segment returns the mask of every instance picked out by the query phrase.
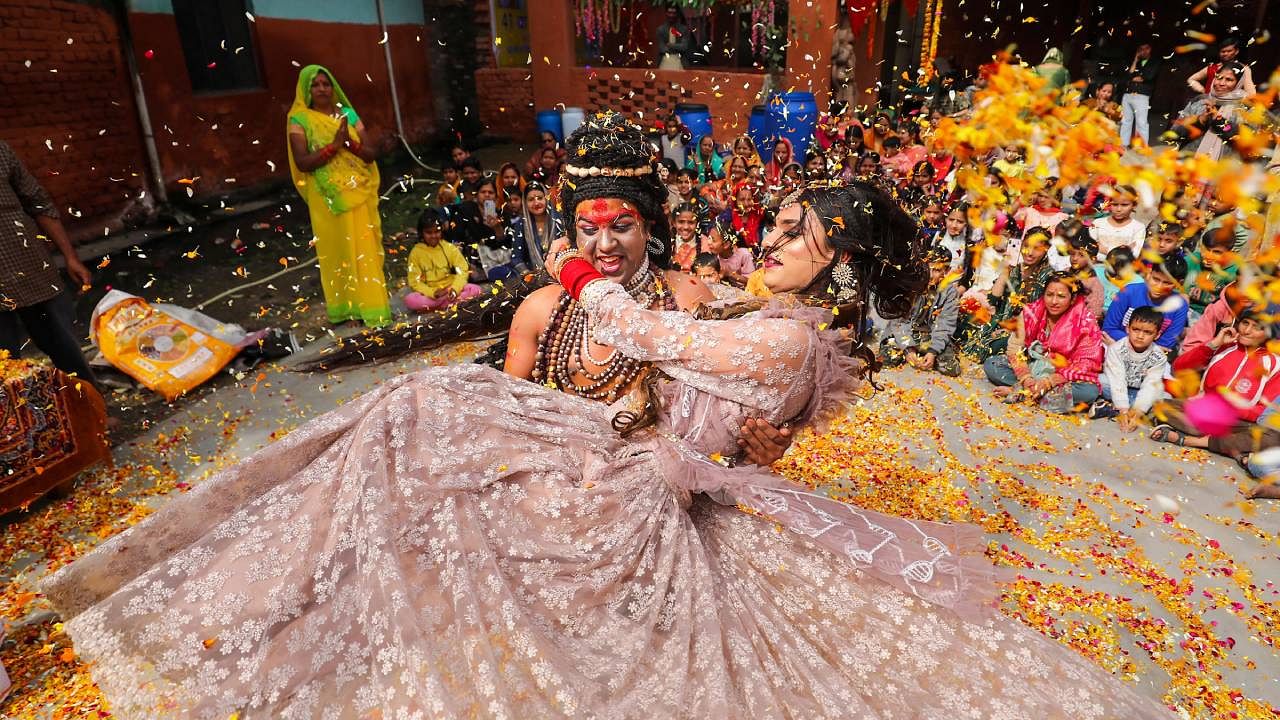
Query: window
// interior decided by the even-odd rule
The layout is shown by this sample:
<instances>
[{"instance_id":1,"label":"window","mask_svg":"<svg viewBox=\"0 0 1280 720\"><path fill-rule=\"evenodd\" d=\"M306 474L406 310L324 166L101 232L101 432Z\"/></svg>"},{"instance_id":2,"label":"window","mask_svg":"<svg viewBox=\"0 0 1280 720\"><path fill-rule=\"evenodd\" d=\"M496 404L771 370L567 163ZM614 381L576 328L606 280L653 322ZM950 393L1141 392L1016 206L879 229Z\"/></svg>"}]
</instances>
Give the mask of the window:
<instances>
[{"instance_id":1,"label":"window","mask_svg":"<svg viewBox=\"0 0 1280 720\"><path fill-rule=\"evenodd\" d=\"M680 15L690 34L692 42L682 58L684 68L705 68L759 72L785 68L785 53L788 25L788 4L778 1L771 12L756 13L748 3L695 3L706 8L697 12L681 11ZM657 31L664 22L672 0L638 0L622 7L613 0L594 0L574 3L577 35L577 60L580 65L623 67L658 67L662 60L657 51Z\"/></svg>"},{"instance_id":2,"label":"window","mask_svg":"<svg viewBox=\"0 0 1280 720\"><path fill-rule=\"evenodd\" d=\"M192 87L195 92L220 92L262 88L262 83L246 0L172 0L173 9Z\"/></svg>"}]
</instances>

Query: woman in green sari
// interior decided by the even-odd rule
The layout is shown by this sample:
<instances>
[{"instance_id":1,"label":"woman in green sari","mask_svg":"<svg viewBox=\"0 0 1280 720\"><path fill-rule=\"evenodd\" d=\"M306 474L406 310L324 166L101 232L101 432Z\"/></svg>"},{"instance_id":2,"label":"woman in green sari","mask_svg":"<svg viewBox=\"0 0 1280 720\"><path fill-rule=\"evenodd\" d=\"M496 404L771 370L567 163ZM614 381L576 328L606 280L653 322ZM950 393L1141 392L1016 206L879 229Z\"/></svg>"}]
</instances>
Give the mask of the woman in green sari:
<instances>
[{"instance_id":1,"label":"woman in green sari","mask_svg":"<svg viewBox=\"0 0 1280 720\"><path fill-rule=\"evenodd\" d=\"M391 313L383 267L384 254L378 205L380 176L375 161L379 150L371 143L361 143L367 137L364 125L331 73L319 65L310 65L302 69L287 124L290 167L294 183L309 208L329 322L336 324L354 319L374 328L390 323Z\"/></svg>"}]
</instances>

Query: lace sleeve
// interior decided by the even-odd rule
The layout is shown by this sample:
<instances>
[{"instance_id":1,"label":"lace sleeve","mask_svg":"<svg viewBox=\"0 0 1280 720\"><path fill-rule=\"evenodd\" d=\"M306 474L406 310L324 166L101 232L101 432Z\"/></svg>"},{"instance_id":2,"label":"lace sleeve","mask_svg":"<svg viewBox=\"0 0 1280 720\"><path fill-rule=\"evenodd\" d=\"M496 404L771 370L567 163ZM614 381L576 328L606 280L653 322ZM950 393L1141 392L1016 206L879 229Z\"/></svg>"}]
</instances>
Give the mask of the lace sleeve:
<instances>
[{"instance_id":1,"label":"lace sleeve","mask_svg":"<svg viewBox=\"0 0 1280 720\"><path fill-rule=\"evenodd\" d=\"M669 375L714 395L763 411L767 420L786 421L802 411L813 394L818 340L816 332L804 321L779 317L764 318L753 315L724 320L698 320L685 313L656 311L641 307L616 283L594 282L584 289L580 300L593 321L593 339L635 359L655 362Z\"/></svg>"}]
</instances>

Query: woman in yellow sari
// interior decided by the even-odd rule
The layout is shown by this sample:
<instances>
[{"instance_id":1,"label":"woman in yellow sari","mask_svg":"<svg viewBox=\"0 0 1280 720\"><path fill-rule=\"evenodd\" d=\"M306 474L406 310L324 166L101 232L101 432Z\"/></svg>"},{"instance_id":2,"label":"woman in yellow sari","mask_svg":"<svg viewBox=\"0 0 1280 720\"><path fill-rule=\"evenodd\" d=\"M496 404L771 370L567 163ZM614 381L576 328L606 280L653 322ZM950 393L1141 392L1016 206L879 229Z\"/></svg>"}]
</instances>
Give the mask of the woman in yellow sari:
<instances>
[{"instance_id":1,"label":"woman in yellow sari","mask_svg":"<svg viewBox=\"0 0 1280 720\"><path fill-rule=\"evenodd\" d=\"M377 148L360 141L367 136L362 122L330 72L315 64L302 69L287 124L290 167L294 183L309 209L329 322L336 324L354 319L372 327L387 325L392 318L383 267L384 259L383 240L378 206L380 177L376 163Z\"/></svg>"}]
</instances>

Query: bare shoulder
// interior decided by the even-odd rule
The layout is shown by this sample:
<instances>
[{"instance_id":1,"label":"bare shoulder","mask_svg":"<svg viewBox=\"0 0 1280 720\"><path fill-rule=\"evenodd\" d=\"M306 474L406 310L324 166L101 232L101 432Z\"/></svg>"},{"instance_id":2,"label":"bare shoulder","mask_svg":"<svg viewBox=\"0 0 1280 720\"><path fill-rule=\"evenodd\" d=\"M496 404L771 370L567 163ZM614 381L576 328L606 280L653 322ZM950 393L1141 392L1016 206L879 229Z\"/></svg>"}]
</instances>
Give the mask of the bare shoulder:
<instances>
[{"instance_id":1,"label":"bare shoulder","mask_svg":"<svg viewBox=\"0 0 1280 720\"><path fill-rule=\"evenodd\" d=\"M675 270L665 270L664 276L674 295L678 306L684 310L691 310L701 304L715 301L715 296L707 286L695 276Z\"/></svg>"},{"instance_id":2,"label":"bare shoulder","mask_svg":"<svg viewBox=\"0 0 1280 720\"><path fill-rule=\"evenodd\" d=\"M504 371L509 375L531 380L535 368L539 335L547 325L562 292L560 285L550 285L535 290L523 300L517 309L509 331L507 352L504 363Z\"/></svg>"},{"instance_id":3,"label":"bare shoulder","mask_svg":"<svg viewBox=\"0 0 1280 720\"><path fill-rule=\"evenodd\" d=\"M518 306L515 317L517 321L531 322L541 326L550 315L563 292L562 288L557 284L552 284L537 289L530 293Z\"/></svg>"}]
</instances>

